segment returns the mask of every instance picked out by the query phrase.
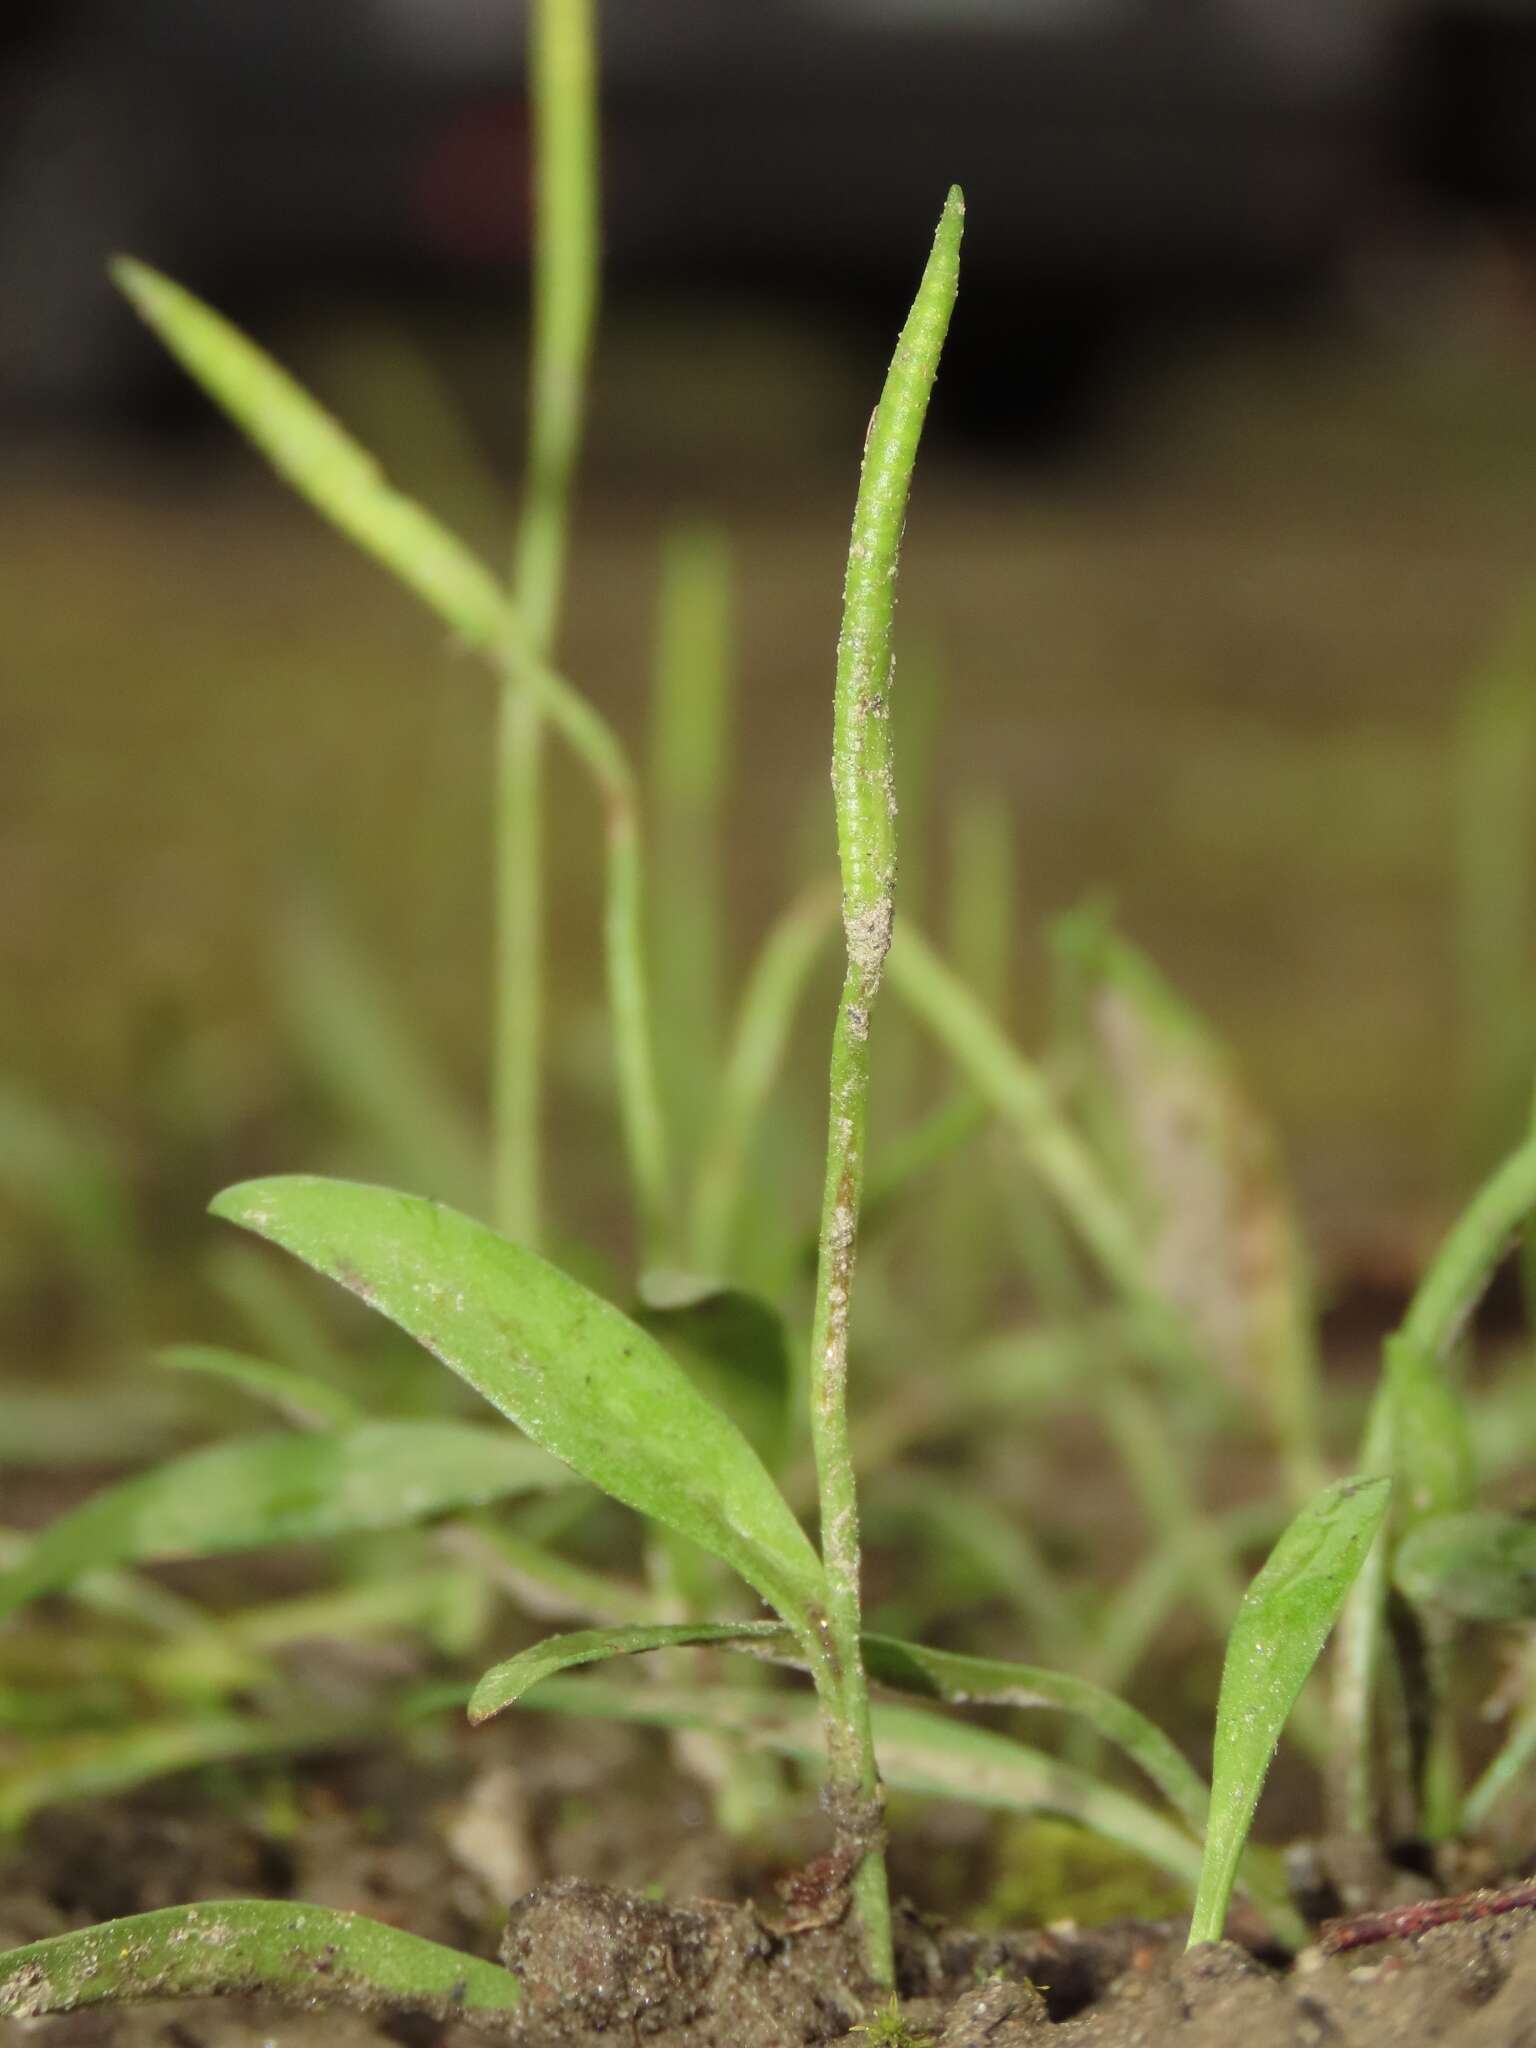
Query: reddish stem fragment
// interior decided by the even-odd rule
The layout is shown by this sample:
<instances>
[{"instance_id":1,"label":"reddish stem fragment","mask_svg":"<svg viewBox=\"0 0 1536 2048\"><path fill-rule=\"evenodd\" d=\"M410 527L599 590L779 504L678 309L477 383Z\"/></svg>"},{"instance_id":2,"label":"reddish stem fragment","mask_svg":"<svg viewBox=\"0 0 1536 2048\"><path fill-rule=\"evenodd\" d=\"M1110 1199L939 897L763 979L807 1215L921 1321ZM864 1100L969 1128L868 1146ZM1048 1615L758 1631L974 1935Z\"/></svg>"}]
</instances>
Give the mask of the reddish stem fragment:
<instances>
[{"instance_id":1,"label":"reddish stem fragment","mask_svg":"<svg viewBox=\"0 0 1536 2048\"><path fill-rule=\"evenodd\" d=\"M1536 1907L1536 1879L1497 1889L1486 1888L1454 1896L1423 1900L1397 1908L1326 1921L1321 1930L1318 1944L1325 1954L1339 1954L1356 1948L1395 1939L1413 1938L1442 1925L1471 1922L1511 1911Z\"/></svg>"}]
</instances>

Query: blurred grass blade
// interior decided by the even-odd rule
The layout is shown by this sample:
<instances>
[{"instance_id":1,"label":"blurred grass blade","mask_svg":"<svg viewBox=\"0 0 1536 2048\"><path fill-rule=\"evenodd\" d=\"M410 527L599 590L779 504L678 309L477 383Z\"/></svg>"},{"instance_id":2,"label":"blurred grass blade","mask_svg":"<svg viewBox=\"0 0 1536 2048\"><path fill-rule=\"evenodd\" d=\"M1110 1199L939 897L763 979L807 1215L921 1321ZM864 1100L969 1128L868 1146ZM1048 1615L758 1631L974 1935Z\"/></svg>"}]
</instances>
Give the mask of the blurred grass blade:
<instances>
[{"instance_id":1,"label":"blurred grass blade","mask_svg":"<svg viewBox=\"0 0 1536 2048\"><path fill-rule=\"evenodd\" d=\"M1393 1437L1392 1474L1396 1482L1394 1528L1408 1529L1423 1518L1456 1515L1472 1506L1476 1488L1473 1452L1466 1407L1443 1362L1404 1335L1388 1338L1385 1347L1386 1382L1390 1398Z\"/></svg>"},{"instance_id":2,"label":"blurred grass blade","mask_svg":"<svg viewBox=\"0 0 1536 2048\"><path fill-rule=\"evenodd\" d=\"M577 1631L549 1638L488 1670L476 1684L468 1709L469 1720L477 1725L509 1707L550 1676L584 1665L676 1647L723 1645L746 1640L789 1645L788 1633L775 1622L662 1624L614 1627Z\"/></svg>"},{"instance_id":3,"label":"blurred grass blade","mask_svg":"<svg viewBox=\"0 0 1536 2048\"><path fill-rule=\"evenodd\" d=\"M120 1465L160 1455L191 1438L204 1436L227 1420L227 1404L198 1390L161 1384L130 1389L120 1384L108 1387L93 1379L66 1385L0 1387L0 1471L30 1467L69 1469L93 1464Z\"/></svg>"},{"instance_id":4,"label":"blurred grass blade","mask_svg":"<svg viewBox=\"0 0 1536 2048\"><path fill-rule=\"evenodd\" d=\"M650 1302L634 1319L664 1346L708 1400L732 1419L771 1471L781 1465L790 1436L793 1369L785 1320L775 1306L744 1290L692 1283L669 1302L657 1298L656 1276L651 1276Z\"/></svg>"},{"instance_id":5,"label":"blurred grass blade","mask_svg":"<svg viewBox=\"0 0 1536 2048\"><path fill-rule=\"evenodd\" d=\"M1536 979L1532 969L1530 934L1536 919L1536 688L1536 589L1527 591L1482 673L1464 694L1457 721L1455 748L1455 926L1463 1154L1473 1171L1481 1173L1525 1117L1536 1045Z\"/></svg>"},{"instance_id":6,"label":"blurred grass blade","mask_svg":"<svg viewBox=\"0 0 1536 2048\"><path fill-rule=\"evenodd\" d=\"M480 1579L506 1592L524 1613L542 1619L579 1619L613 1623L649 1620L659 1611L657 1601L649 1589L575 1563L536 1542L485 1517L471 1517L440 1530L436 1536L437 1548L463 1560Z\"/></svg>"},{"instance_id":7,"label":"blurred grass blade","mask_svg":"<svg viewBox=\"0 0 1536 2048\"><path fill-rule=\"evenodd\" d=\"M1536 1139L1534 1135L1495 1170L1463 1211L1446 1238L1414 1296L1401 1327L1402 1337L1431 1358L1445 1358L1492 1278L1495 1269L1536 1207Z\"/></svg>"},{"instance_id":8,"label":"blurred grass blade","mask_svg":"<svg viewBox=\"0 0 1536 2048\"><path fill-rule=\"evenodd\" d=\"M602 1489L722 1558L802 1633L825 1598L821 1562L757 1455L733 1424L709 1404L655 1340L613 1307L543 1260L445 1207L388 1190L294 1176L251 1182L223 1192L212 1205L213 1213L254 1231L328 1274L408 1332L534 1439Z\"/></svg>"},{"instance_id":9,"label":"blurred grass blade","mask_svg":"<svg viewBox=\"0 0 1536 2048\"><path fill-rule=\"evenodd\" d=\"M1228 1639L1215 1730L1210 1819L1189 1945L1220 1939L1235 1878L1266 1774L1284 1726L1387 1512L1392 1482L1381 1477L1343 1480L1326 1489L1293 1519L1245 1594Z\"/></svg>"},{"instance_id":10,"label":"blurred grass blade","mask_svg":"<svg viewBox=\"0 0 1536 2048\"><path fill-rule=\"evenodd\" d=\"M364 1416L349 1396L307 1373L243 1353L211 1345L181 1344L162 1347L153 1354L155 1363L169 1370L201 1374L231 1384L268 1406L276 1408L288 1420L305 1428L346 1429L362 1423Z\"/></svg>"},{"instance_id":11,"label":"blurred grass blade","mask_svg":"<svg viewBox=\"0 0 1536 2048\"><path fill-rule=\"evenodd\" d=\"M307 899L288 921L278 955L279 994L297 1054L327 1098L351 1125L381 1147L382 1162L390 1174L470 1209L483 1205L488 1182L483 1143L402 1009L398 994L365 956L331 903Z\"/></svg>"},{"instance_id":12,"label":"blurred grass blade","mask_svg":"<svg viewBox=\"0 0 1536 2048\"><path fill-rule=\"evenodd\" d=\"M308 1281L244 1240L222 1242L211 1247L204 1263L204 1275L211 1288L237 1313L260 1353L331 1384L346 1377L354 1364L336 1343L313 1305L315 1291Z\"/></svg>"},{"instance_id":13,"label":"blurred grass blade","mask_svg":"<svg viewBox=\"0 0 1536 2048\"><path fill-rule=\"evenodd\" d=\"M650 742L655 889L652 939L658 1001L671 1023L658 1048L668 1120L689 1159L708 1127L710 1104L700 1079L719 1072L723 932L720 814L727 780L727 745L733 665L731 560L724 536L714 527L690 527L668 535L663 552Z\"/></svg>"},{"instance_id":14,"label":"blurred grass blade","mask_svg":"<svg viewBox=\"0 0 1536 2048\"><path fill-rule=\"evenodd\" d=\"M1317 1392L1318 1364L1313 1306L1301 1234L1273 1134L1252 1103L1223 1045L1145 956L1114 932L1103 909L1091 905L1058 920L1053 937L1087 1119L1103 1158L1141 1223L1155 1287L1180 1310L1204 1352L1231 1384L1268 1413L1286 1461L1291 1493L1300 1502L1322 1484Z\"/></svg>"},{"instance_id":15,"label":"blurred grass blade","mask_svg":"<svg viewBox=\"0 0 1536 2048\"><path fill-rule=\"evenodd\" d=\"M500 1967L352 1913L283 1901L216 1901L136 1915L49 1939L0 1956L0 2014L24 2020L107 2002L229 1995L261 1995L297 2002L422 2012L441 2024L478 2014L500 2015L500 2031L522 1995L516 1979Z\"/></svg>"},{"instance_id":16,"label":"blurred grass blade","mask_svg":"<svg viewBox=\"0 0 1536 2048\"><path fill-rule=\"evenodd\" d=\"M1108 1278L1127 1299L1148 1304L1154 1300L1142 1248L1129 1211L1109 1185L1087 1147L1065 1119L1042 1073L1016 1049L974 995L906 919L902 921L886 967L894 985L982 1096L1016 1132L1023 1151Z\"/></svg>"},{"instance_id":17,"label":"blurred grass blade","mask_svg":"<svg viewBox=\"0 0 1536 2048\"><path fill-rule=\"evenodd\" d=\"M871 1719L884 1782L890 1787L942 1800L962 1800L1011 1812L1059 1814L1123 1844L1194 1889L1200 1853L1188 1836L1139 1800L1010 1738L913 1707L876 1701ZM551 1678L522 1703L529 1710L573 1713L660 1726L708 1729L794 1758L815 1761L822 1757L821 1726L812 1697L717 1686L708 1689L624 1684L613 1679Z\"/></svg>"},{"instance_id":18,"label":"blurred grass blade","mask_svg":"<svg viewBox=\"0 0 1536 2048\"><path fill-rule=\"evenodd\" d=\"M985 1594L1006 1600L1021 1618L1031 1637L1056 1658L1070 1657L1080 1646L1082 1630L1058 1571L1016 1517L975 1494L956 1490L949 1478L919 1473L878 1480L863 1510L864 1524L877 1536L894 1528L916 1544L923 1564L917 1588L933 1587L934 1611L945 1615L967 1596L959 1588L978 1578Z\"/></svg>"},{"instance_id":19,"label":"blurred grass blade","mask_svg":"<svg viewBox=\"0 0 1536 2048\"><path fill-rule=\"evenodd\" d=\"M1460 1619L1509 1622L1536 1618L1536 1523L1492 1510L1441 1515L1424 1520L1404 1538L1393 1559L1393 1577L1400 1591L1415 1604L1434 1608Z\"/></svg>"},{"instance_id":20,"label":"blurred grass blade","mask_svg":"<svg viewBox=\"0 0 1536 2048\"><path fill-rule=\"evenodd\" d=\"M422 507L389 485L375 460L283 369L239 330L181 286L133 258L119 257L110 265L115 282L185 370L229 416L275 468L319 513L379 562L473 647L493 647L507 630L510 602L492 575L470 550Z\"/></svg>"},{"instance_id":21,"label":"blurred grass blade","mask_svg":"<svg viewBox=\"0 0 1536 2048\"><path fill-rule=\"evenodd\" d=\"M866 1668L872 1681L948 1703L1054 1709L1081 1718L1136 1763L1197 1835L1205 1828L1209 1801L1207 1787L1168 1737L1138 1710L1088 1680L1034 1666L940 1651L881 1635L864 1636Z\"/></svg>"},{"instance_id":22,"label":"blurred grass blade","mask_svg":"<svg viewBox=\"0 0 1536 2048\"><path fill-rule=\"evenodd\" d=\"M700 1272L730 1274L737 1247L753 1136L781 1072L795 1015L818 957L837 920L837 895L823 884L802 894L774 924L754 963L740 1001L710 1127L702 1139L690 1216L690 1257Z\"/></svg>"},{"instance_id":23,"label":"blurred grass blade","mask_svg":"<svg viewBox=\"0 0 1536 2048\"><path fill-rule=\"evenodd\" d=\"M31 1744L18 1759L10 1761L0 1782L0 1832L16 1831L38 1812L50 1806L112 1796L182 1772L220 1763L272 1756L295 1756L351 1746L379 1732L377 1724L359 1716L293 1721L213 1713L186 1720L150 1722L59 1737ZM227 1675L240 1682L232 1664Z\"/></svg>"},{"instance_id":24,"label":"blurred grass blade","mask_svg":"<svg viewBox=\"0 0 1536 2048\"><path fill-rule=\"evenodd\" d=\"M134 1285L139 1255L130 1190L124 1172L105 1139L81 1131L42 1098L9 1078L0 1079L0 1194L24 1214L37 1217L58 1233L83 1280L118 1302Z\"/></svg>"},{"instance_id":25,"label":"blurred grass blade","mask_svg":"<svg viewBox=\"0 0 1536 2048\"><path fill-rule=\"evenodd\" d=\"M145 1472L100 1493L52 1523L31 1544L19 1565L0 1579L0 1615L91 1572L127 1563L205 1556L282 1542L313 1541L417 1521L453 1509L570 1483L565 1468L534 1447L494 1425L416 1421L368 1423L344 1433L267 1436L222 1443Z\"/></svg>"},{"instance_id":26,"label":"blurred grass blade","mask_svg":"<svg viewBox=\"0 0 1536 2048\"><path fill-rule=\"evenodd\" d=\"M1387 1369L1371 1407L1358 1461L1363 1472L1388 1472L1399 1452L1394 1377L1410 1394L1402 1451L1428 1475L1432 1458L1437 1476L1428 1482L1431 1494L1446 1482L1444 1447L1427 1444L1419 1416L1425 1402L1445 1403L1427 1378L1430 1368L1441 1371L1498 1265L1536 1205L1536 1136L1532 1136L1491 1174L1456 1220L1419 1284L1386 1358ZM1332 1794L1335 1826L1363 1837L1375 1827L1375 1704L1388 1601L1388 1560L1383 1547L1370 1554L1345 1608L1335 1662L1333 1709L1335 1763ZM1469 1455L1462 1438L1463 1422L1452 1437L1451 1470Z\"/></svg>"}]
</instances>

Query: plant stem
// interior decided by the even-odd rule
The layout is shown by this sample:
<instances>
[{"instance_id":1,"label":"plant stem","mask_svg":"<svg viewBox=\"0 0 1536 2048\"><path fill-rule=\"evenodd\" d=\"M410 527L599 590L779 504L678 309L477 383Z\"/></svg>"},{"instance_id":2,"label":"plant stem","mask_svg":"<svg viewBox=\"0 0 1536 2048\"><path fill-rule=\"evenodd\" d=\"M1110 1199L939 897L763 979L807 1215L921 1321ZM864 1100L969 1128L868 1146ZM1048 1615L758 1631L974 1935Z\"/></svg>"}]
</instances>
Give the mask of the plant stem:
<instances>
[{"instance_id":1,"label":"plant stem","mask_svg":"<svg viewBox=\"0 0 1536 2048\"><path fill-rule=\"evenodd\" d=\"M1456 1221L1417 1289L1395 1340L1429 1358L1443 1361L1451 1351L1508 1245L1536 1204L1536 1141L1534 1137L1509 1157L1486 1181ZM1367 1839L1378 1825L1378 1802L1373 1770L1373 1717L1389 1582L1391 1534L1378 1537L1351 1590L1338 1626L1333 1683L1335 1770L1331 1793L1336 1828ZM1395 1407L1391 1382L1384 1372L1373 1402L1357 1464L1363 1474L1392 1471Z\"/></svg>"},{"instance_id":2,"label":"plant stem","mask_svg":"<svg viewBox=\"0 0 1536 2048\"><path fill-rule=\"evenodd\" d=\"M894 1981L878 1775L860 1642L861 1598L857 1500L847 1416L848 1327L863 1180L869 1082L869 1025L893 926L896 849L889 720L895 581L911 477L926 410L957 287L964 204L958 188L952 188L866 439L846 574L835 693L833 772L848 962L833 1035L828 1143L810 1368L812 1434L828 1590L827 1642L835 1672L833 1697L827 1701L827 1797L842 1846L861 1855L852 1880L870 1974L881 1985Z\"/></svg>"},{"instance_id":3,"label":"plant stem","mask_svg":"<svg viewBox=\"0 0 1536 2048\"><path fill-rule=\"evenodd\" d=\"M512 584L522 634L508 649L499 709L496 843L496 969L494 1077L495 1210L502 1231L533 1247L541 1231L540 1105L543 1032L542 941L543 934L542 721L539 695L521 668L525 654L543 660L552 649L564 580L571 485L579 448L597 290L597 143L592 0L536 0L529 17L529 66L534 134L534 301L528 457Z\"/></svg>"},{"instance_id":4,"label":"plant stem","mask_svg":"<svg viewBox=\"0 0 1536 2048\"><path fill-rule=\"evenodd\" d=\"M606 819L606 874L604 900L604 944L621 1119L630 1179L640 1223L643 1259L649 1263L664 1261L672 1251L673 1221L669 1161L656 1071L644 963L644 884L636 777L621 743L604 716L565 679L529 651L513 619L508 619L505 660L532 697L541 717L553 725L587 769L603 801Z\"/></svg>"},{"instance_id":5,"label":"plant stem","mask_svg":"<svg viewBox=\"0 0 1536 2048\"><path fill-rule=\"evenodd\" d=\"M1404 1341L1437 1358L1445 1358L1490 1281L1497 1264L1536 1205L1536 1140L1534 1136L1504 1161L1486 1181L1455 1223L1415 1294L1400 1330Z\"/></svg>"}]
</instances>

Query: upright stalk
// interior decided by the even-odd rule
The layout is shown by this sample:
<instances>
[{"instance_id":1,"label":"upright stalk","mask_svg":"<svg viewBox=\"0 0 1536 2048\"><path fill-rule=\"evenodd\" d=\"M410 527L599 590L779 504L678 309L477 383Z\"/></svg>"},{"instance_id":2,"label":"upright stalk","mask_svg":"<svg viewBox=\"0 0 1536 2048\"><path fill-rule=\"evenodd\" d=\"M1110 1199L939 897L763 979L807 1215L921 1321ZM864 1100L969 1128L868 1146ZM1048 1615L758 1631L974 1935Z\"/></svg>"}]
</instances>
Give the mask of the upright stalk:
<instances>
[{"instance_id":1,"label":"upright stalk","mask_svg":"<svg viewBox=\"0 0 1536 2048\"><path fill-rule=\"evenodd\" d=\"M528 57L534 140L533 323L527 465L512 580L520 633L506 648L499 710L495 881L496 973L493 1088L495 1217L505 1233L532 1247L542 1229L540 1105L543 1033L543 739L540 695L524 672L527 659L546 660L553 647L564 582L571 484L579 450L598 277L596 104L592 0L535 0L530 12Z\"/></svg>"},{"instance_id":2,"label":"upright stalk","mask_svg":"<svg viewBox=\"0 0 1536 2048\"><path fill-rule=\"evenodd\" d=\"M867 434L847 566L836 678L833 767L847 960L832 1046L829 1127L810 1370L812 1433L828 1594L827 1641L832 1676L823 1695L828 1721L827 1797L841 1846L859 1857L852 1881L872 1978L889 1985L894 1974L879 1785L860 1643L861 1598L858 1511L846 1405L849 1314L863 1185L869 1078L869 1023L893 929L896 845L889 717L895 584L911 476L936 369L956 293L964 204L958 188L951 188L923 277Z\"/></svg>"}]
</instances>

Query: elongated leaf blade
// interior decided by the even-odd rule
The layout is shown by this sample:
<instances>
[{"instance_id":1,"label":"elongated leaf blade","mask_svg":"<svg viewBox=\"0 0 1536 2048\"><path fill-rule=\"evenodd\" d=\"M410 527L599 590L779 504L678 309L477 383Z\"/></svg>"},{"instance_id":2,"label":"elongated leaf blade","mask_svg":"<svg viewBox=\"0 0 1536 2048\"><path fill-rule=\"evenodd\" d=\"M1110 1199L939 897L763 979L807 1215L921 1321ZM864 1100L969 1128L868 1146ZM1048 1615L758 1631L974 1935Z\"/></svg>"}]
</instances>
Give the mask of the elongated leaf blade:
<instances>
[{"instance_id":1,"label":"elongated leaf blade","mask_svg":"<svg viewBox=\"0 0 1536 2048\"><path fill-rule=\"evenodd\" d=\"M111 1796L166 1777L208 1765L269 1756L290 1757L351 1747L383 1730L357 1717L288 1721L209 1712L192 1718L142 1722L114 1728L73 1732L31 1744L0 1780L0 1832L14 1832L36 1813L52 1805Z\"/></svg>"},{"instance_id":2,"label":"elongated leaf blade","mask_svg":"<svg viewBox=\"0 0 1536 2048\"><path fill-rule=\"evenodd\" d=\"M44 1530L0 1583L0 1615L100 1569L141 1561L186 1559L284 1542L321 1540L359 1531L403 1525L454 1509L570 1484L567 1471L535 1448L493 1425L412 1421L370 1423L342 1433L284 1434L240 1439L190 1454L100 1492Z\"/></svg>"},{"instance_id":3,"label":"elongated leaf blade","mask_svg":"<svg viewBox=\"0 0 1536 2048\"><path fill-rule=\"evenodd\" d=\"M491 645L505 632L510 603L495 580L471 550L423 508L388 484L375 460L283 369L238 329L181 286L138 261L123 256L112 264L113 279L180 364L260 450L276 471L336 527L379 561L472 646Z\"/></svg>"},{"instance_id":4,"label":"elongated leaf blade","mask_svg":"<svg viewBox=\"0 0 1536 2048\"><path fill-rule=\"evenodd\" d=\"M1410 1528L1424 1518L1456 1515L1471 1507L1475 1491L1474 1455L1465 1403L1450 1378L1448 1366L1424 1346L1401 1334L1387 1339L1385 1357L1392 1416L1392 1475L1396 1481L1397 1526Z\"/></svg>"},{"instance_id":5,"label":"elongated leaf blade","mask_svg":"<svg viewBox=\"0 0 1536 2048\"><path fill-rule=\"evenodd\" d=\"M660 1345L615 1308L540 1258L443 1205L369 1186L294 1176L247 1183L217 1197L212 1212L275 1242L344 1285L408 1332L541 1445L609 1494L688 1538L729 1564L796 1628L805 1631L825 1599L817 1554L760 1460L737 1428L699 1393Z\"/></svg>"},{"instance_id":6,"label":"elongated leaf blade","mask_svg":"<svg viewBox=\"0 0 1536 2048\"><path fill-rule=\"evenodd\" d=\"M775 1622L744 1623L644 1624L573 1631L549 1638L488 1670L476 1685L468 1707L468 1719L476 1726L517 1702L527 1692L553 1675L584 1665L670 1648L736 1644L745 1641L790 1647L794 1639Z\"/></svg>"},{"instance_id":7,"label":"elongated leaf blade","mask_svg":"<svg viewBox=\"0 0 1536 2048\"><path fill-rule=\"evenodd\" d=\"M1466 1620L1512 1621L1536 1618L1536 1523L1490 1510L1441 1516L1425 1520L1404 1538L1393 1559L1396 1586L1409 1600Z\"/></svg>"},{"instance_id":8,"label":"elongated leaf blade","mask_svg":"<svg viewBox=\"0 0 1536 2048\"><path fill-rule=\"evenodd\" d=\"M957 1705L990 1705L1055 1709L1083 1718L1139 1765L1198 1834L1206 1824L1209 1793L1200 1778L1167 1737L1139 1711L1089 1681L1037 1667L940 1651L888 1636L866 1633L861 1640L869 1679L904 1692ZM762 1622L625 1626L577 1631L549 1638L488 1671L477 1685L468 1714L477 1723L515 1702L542 1680L576 1666L670 1647L711 1644L738 1648L804 1669L804 1661L790 1632Z\"/></svg>"},{"instance_id":9,"label":"elongated leaf blade","mask_svg":"<svg viewBox=\"0 0 1536 2048\"><path fill-rule=\"evenodd\" d=\"M1339 1481L1314 1498L1290 1523L1244 1596L1228 1640L1217 1712L1210 1821L1189 1944L1219 1939L1236 1874L1262 1786L1285 1723L1382 1524L1390 1498L1391 1480L1378 1477Z\"/></svg>"},{"instance_id":10,"label":"elongated leaf blade","mask_svg":"<svg viewBox=\"0 0 1536 2048\"><path fill-rule=\"evenodd\" d=\"M29 2019L105 2002L225 1995L264 1995L291 2001L422 2011L444 2022L477 2014L508 2014L522 1995L516 1978L497 1966L352 1913L281 1901L231 1901L162 1909L48 1939L0 1956L0 2015Z\"/></svg>"},{"instance_id":11,"label":"elongated leaf blade","mask_svg":"<svg viewBox=\"0 0 1536 2048\"><path fill-rule=\"evenodd\" d=\"M1134 1850L1193 1889L1200 1863L1198 1847L1186 1834L1135 1797L1102 1784L1087 1773L1004 1736L913 1707L877 1701L871 1711L882 1776L889 1786L935 1798L958 1799L1014 1812L1051 1812L1074 1820ZM670 1688L662 1685L628 1685L598 1677L573 1679L548 1679L523 1705L533 1710L569 1712L659 1726L708 1729L796 1758L818 1762L824 1751L816 1701L806 1695L717 1687Z\"/></svg>"},{"instance_id":12,"label":"elongated leaf blade","mask_svg":"<svg viewBox=\"0 0 1536 2048\"><path fill-rule=\"evenodd\" d=\"M362 1413L347 1395L307 1372L223 1347L198 1344L164 1346L155 1353L155 1362L168 1370L198 1373L235 1385L255 1399L279 1410L287 1419L306 1427L348 1428L363 1421Z\"/></svg>"},{"instance_id":13,"label":"elongated leaf blade","mask_svg":"<svg viewBox=\"0 0 1536 2048\"><path fill-rule=\"evenodd\" d=\"M863 1637L865 1665L871 1679L894 1688L957 1705L970 1704L1056 1709L1085 1721L1138 1765L1197 1834L1206 1826L1209 1794L1202 1780L1168 1737L1137 1709L1092 1682L1044 1668L940 1651L894 1638L871 1634Z\"/></svg>"}]
</instances>

